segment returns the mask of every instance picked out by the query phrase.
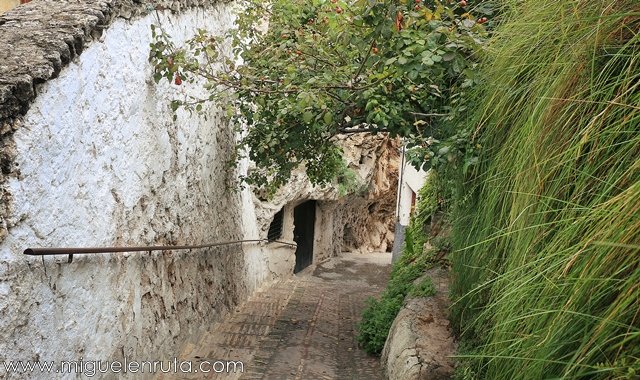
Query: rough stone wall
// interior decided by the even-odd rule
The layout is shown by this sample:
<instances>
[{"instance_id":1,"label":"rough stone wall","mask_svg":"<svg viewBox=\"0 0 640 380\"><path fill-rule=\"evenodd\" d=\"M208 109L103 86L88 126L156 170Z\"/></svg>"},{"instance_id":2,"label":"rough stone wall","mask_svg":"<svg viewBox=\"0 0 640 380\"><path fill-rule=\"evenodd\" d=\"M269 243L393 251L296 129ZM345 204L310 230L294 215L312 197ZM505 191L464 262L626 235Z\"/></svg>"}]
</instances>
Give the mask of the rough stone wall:
<instances>
[{"instance_id":1,"label":"rough stone wall","mask_svg":"<svg viewBox=\"0 0 640 380\"><path fill-rule=\"evenodd\" d=\"M230 128L222 122L215 108L208 109L209 119L180 113L174 123L167 103L191 88L153 83L147 62L151 25L156 16L143 4L121 1L83 1L65 2L38 0L0 16L0 125L2 160L2 231L0 235L0 360L76 360L81 357L89 360L171 358L177 345L188 336L208 327L265 280L266 261L238 246L187 251L76 256L70 265L65 258L32 258L21 255L26 247L95 246L167 244L193 244L234 240L247 236L243 206L251 201L247 194L228 190L236 174L223 175L234 137ZM157 14L170 35L179 41L190 37L195 29L222 30L233 22L226 6L203 1L175 1L162 3L180 12L161 11Z\"/></svg>"},{"instance_id":2,"label":"rough stone wall","mask_svg":"<svg viewBox=\"0 0 640 380\"><path fill-rule=\"evenodd\" d=\"M7 220L12 202L11 194L4 189L3 185L9 177L16 174L12 135L22 124L22 118L26 113L37 94L41 84L58 76L63 68L83 52L87 45L100 39L104 30L108 28L114 20L136 20L142 17L151 17L156 11L177 12L189 9L210 7L214 3L222 1L202 0L80 0L74 2L53 0L38 0L22 5L0 16L0 89L0 240L6 235L6 231L10 226ZM122 44L123 53L128 50L128 46Z\"/></svg>"},{"instance_id":3,"label":"rough stone wall","mask_svg":"<svg viewBox=\"0 0 640 380\"><path fill-rule=\"evenodd\" d=\"M38 0L20 6L0 16L0 91L0 242L6 234L6 230L10 227L6 219L9 215L12 202L11 194L4 188L7 178L18 175L19 171L15 164L15 149L12 137L14 132L22 126L22 120L41 88L42 83L58 77L62 69L82 53L89 43L101 40L102 34L114 20L136 20L142 17L150 18L155 12L164 10L177 12L188 9L209 7L217 1L207 0L152 0L148 1L132 0L80 0L72 2L53 0ZM105 75L114 75L126 80L113 66L113 73L101 73ZM127 52L130 48L123 42L121 53ZM134 42L141 36L134 36ZM145 32L142 36L150 34Z\"/></svg>"}]
</instances>

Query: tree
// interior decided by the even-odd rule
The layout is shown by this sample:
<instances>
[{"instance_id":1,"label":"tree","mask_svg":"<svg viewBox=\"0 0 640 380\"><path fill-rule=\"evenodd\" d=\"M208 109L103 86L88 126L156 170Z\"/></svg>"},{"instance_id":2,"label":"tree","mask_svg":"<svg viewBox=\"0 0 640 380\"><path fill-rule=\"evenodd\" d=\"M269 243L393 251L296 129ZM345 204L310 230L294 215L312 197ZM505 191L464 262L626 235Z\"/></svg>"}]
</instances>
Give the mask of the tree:
<instances>
[{"instance_id":1,"label":"tree","mask_svg":"<svg viewBox=\"0 0 640 380\"><path fill-rule=\"evenodd\" d=\"M175 100L171 107L200 111L204 102L214 101L225 105L233 122L242 128L242 138L237 147L238 154L247 154L257 167L245 180L250 184L273 191L286 182L294 169L303 165L312 183L327 184L344 170L340 149L333 138L338 134L387 132L392 136L406 137L423 148L414 161L428 161L437 155L431 148L443 124L465 109L462 93L475 84L474 71L477 53L483 49L486 32L482 24L493 11L482 1L474 8L463 2L407 0L276 0L266 3L256 0L242 0L235 28L223 36L213 36L200 29L184 46L175 46L161 28L154 27L150 58L155 70L155 81L166 79L179 85L194 79L205 80L211 93L209 97ZM224 46L230 42L233 50L225 55Z\"/></svg>"}]
</instances>

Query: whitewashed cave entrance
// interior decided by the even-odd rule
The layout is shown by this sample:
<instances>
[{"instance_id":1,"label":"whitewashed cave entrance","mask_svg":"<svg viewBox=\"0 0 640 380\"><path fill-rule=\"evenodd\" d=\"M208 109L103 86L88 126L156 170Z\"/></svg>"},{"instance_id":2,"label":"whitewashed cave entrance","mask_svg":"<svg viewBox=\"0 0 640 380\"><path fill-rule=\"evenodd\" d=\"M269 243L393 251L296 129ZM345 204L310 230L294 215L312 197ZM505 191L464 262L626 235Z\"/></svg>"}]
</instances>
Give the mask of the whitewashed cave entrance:
<instances>
[{"instance_id":1,"label":"whitewashed cave entrance","mask_svg":"<svg viewBox=\"0 0 640 380\"><path fill-rule=\"evenodd\" d=\"M335 223L342 220L335 217L340 203L332 200L307 199L286 203L272 218L267 233L267 239L271 242L267 246L269 250L269 268L275 274L284 276L297 273L312 265L337 255L342 251L342 229L336 227ZM297 244L289 246L278 243L278 241L294 242Z\"/></svg>"}]
</instances>

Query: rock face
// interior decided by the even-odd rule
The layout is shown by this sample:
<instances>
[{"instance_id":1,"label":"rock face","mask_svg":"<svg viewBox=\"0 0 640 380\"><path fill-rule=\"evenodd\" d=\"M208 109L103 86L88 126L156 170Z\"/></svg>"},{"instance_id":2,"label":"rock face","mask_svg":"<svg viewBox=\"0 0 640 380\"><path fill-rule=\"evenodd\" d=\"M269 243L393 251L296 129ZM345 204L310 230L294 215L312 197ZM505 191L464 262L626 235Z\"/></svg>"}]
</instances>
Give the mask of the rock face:
<instances>
[{"instance_id":1,"label":"rock face","mask_svg":"<svg viewBox=\"0 0 640 380\"><path fill-rule=\"evenodd\" d=\"M395 219L395 214L398 180L399 154L399 141L382 137L377 139L363 136L349 138L355 141L355 146L366 147L365 152L358 160L352 159L349 164L350 168L365 178L366 190L358 196L351 197L343 203L342 234L343 235L343 251L380 252L390 251L393 244Z\"/></svg>"},{"instance_id":2,"label":"rock face","mask_svg":"<svg viewBox=\"0 0 640 380\"><path fill-rule=\"evenodd\" d=\"M394 321L383 350L381 360L389 379L408 380L426 379L431 380L451 379L454 369L454 362L450 356L455 353L456 347L447 316L448 304L448 277L446 271L442 269L431 269L425 275L431 277L436 288L437 292L435 296L426 298L412 298L407 301Z\"/></svg>"}]
</instances>

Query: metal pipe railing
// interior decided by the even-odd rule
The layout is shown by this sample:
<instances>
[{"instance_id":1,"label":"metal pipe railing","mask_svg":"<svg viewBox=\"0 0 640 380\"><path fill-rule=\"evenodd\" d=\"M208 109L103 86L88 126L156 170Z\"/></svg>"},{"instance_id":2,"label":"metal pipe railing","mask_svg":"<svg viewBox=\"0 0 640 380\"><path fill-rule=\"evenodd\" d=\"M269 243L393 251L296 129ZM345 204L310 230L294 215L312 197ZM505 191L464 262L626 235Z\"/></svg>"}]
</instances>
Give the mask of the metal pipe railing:
<instances>
[{"instance_id":1,"label":"metal pipe railing","mask_svg":"<svg viewBox=\"0 0 640 380\"><path fill-rule=\"evenodd\" d=\"M135 252L167 251L174 250L183 250L218 247L237 244L265 242L276 243L292 246L297 246L297 244L278 240L258 239L247 239L243 240L195 245L161 246L144 246L122 247L96 247L74 248L28 248L23 251L23 254L33 256L69 255L69 262L73 261L73 255L78 254L95 254L112 253Z\"/></svg>"}]
</instances>

